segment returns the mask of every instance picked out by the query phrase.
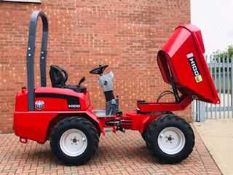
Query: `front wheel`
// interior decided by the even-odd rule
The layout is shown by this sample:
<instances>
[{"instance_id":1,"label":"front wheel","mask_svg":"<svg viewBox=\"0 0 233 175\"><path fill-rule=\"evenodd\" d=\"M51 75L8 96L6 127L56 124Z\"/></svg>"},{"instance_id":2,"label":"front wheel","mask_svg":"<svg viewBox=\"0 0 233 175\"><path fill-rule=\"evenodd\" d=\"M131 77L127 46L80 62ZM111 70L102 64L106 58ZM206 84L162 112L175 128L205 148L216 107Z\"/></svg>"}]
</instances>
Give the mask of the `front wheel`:
<instances>
[{"instance_id":1,"label":"front wheel","mask_svg":"<svg viewBox=\"0 0 233 175\"><path fill-rule=\"evenodd\" d=\"M98 133L94 125L88 120L84 118L73 117L69 117L61 121L56 125L52 131L50 139L50 142L51 150L60 161L68 165L80 165L85 163L90 160L90 158L94 155L96 151L98 146L99 138Z\"/></svg>"},{"instance_id":2,"label":"front wheel","mask_svg":"<svg viewBox=\"0 0 233 175\"><path fill-rule=\"evenodd\" d=\"M192 152L195 141L195 139L193 131L190 125L184 120L174 115L170 114L152 122L148 127L146 135L147 135L147 140L146 138L147 145L150 145L150 149L155 156L160 162L165 163L169 163L171 164L180 162L188 157L191 152Z\"/></svg>"}]
</instances>

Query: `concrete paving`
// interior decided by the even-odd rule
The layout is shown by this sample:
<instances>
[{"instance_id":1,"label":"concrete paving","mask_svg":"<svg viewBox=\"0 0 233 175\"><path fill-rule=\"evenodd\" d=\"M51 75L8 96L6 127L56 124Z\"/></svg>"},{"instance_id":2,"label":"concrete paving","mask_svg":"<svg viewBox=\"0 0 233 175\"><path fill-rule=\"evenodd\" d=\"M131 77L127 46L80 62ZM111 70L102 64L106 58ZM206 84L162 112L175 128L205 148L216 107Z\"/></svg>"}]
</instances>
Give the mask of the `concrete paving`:
<instances>
[{"instance_id":1,"label":"concrete paving","mask_svg":"<svg viewBox=\"0 0 233 175\"><path fill-rule=\"evenodd\" d=\"M224 175L233 175L233 120L227 119L229 120L223 119L221 120L206 120L205 122L201 123L195 123L194 125L205 144L209 151Z\"/></svg>"}]
</instances>

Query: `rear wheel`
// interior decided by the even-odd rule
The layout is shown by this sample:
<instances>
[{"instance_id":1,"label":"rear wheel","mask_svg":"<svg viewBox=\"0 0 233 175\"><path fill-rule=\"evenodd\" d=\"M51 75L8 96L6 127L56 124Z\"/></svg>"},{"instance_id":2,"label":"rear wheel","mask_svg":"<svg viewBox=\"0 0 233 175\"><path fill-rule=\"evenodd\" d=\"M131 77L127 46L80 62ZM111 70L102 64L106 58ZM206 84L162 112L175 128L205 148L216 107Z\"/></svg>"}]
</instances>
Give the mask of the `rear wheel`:
<instances>
[{"instance_id":1,"label":"rear wheel","mask_svg":"<svg viewBox=\"0 0 233 175\"><path fill-rule=\"evenodd\" d=\"M98 133L94 125L88 120L84 118L70 117L61 121L56 125L52 131L50 139L50 143L51 149L55 156L62 162L68 165L80 165L85 163L90 160L97 150L99 139Z\"/></svg>"},{"instance_id":2,"label":"rear wheel","mask_svg":"<svg viewBox=\"0 0 233 175\"><path fill-rule=\"evenodd\" d=\"M151 149L151 145L150 147L148 140L148 135L147 137L148 132L146 131L144 131L141 135L146 144L146 147L149 149Z\"/></svg>"},{"instance_id":3,"label":"rear wheel","mask_svg":"<svg viewBox=\"0 0 233 175\"><path fill-rule=\"evenodd\" d=\"M160 162L167 163L177 163L183 160L188 157L191 152L192 152L195 140L193 131L190 125L184 120L174 115L170 114L166 116L152 122L148 127L146 132L147 140L146 138L147 145L149 145L152 152Z\"/></svg>"}]
</instances>

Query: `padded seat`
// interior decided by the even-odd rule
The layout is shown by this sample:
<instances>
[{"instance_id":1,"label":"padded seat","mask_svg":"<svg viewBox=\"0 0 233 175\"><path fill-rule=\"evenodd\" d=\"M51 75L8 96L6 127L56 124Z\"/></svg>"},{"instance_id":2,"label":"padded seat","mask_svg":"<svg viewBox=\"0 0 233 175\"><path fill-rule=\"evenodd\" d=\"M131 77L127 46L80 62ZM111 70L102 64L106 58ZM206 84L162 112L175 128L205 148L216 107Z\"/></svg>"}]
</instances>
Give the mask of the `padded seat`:
<instances>
[{"instance_id":1,"label":"padded seat","mask_svg":"<svg viewBox=\"0 0 233 175\"><path fill-rule=\"evenodd\" d=\"M68 80L68 75L66 71L60 67L56 65L52 65L50 66L50 70L49 72L52 85L52 87L61 88L65 88L73 90L77 92L86 92L86 87L85 87L78 85L66 85L66 81Z\"/></svg>"}]
</instances>

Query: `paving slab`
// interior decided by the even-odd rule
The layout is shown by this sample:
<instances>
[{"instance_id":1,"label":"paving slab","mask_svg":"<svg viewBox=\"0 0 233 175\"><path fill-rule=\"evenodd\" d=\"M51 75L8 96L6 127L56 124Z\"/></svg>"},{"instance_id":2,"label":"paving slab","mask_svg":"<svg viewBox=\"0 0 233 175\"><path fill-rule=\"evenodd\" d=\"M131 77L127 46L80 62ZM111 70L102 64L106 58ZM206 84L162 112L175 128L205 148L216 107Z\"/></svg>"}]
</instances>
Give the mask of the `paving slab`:
<instances>
[{"instance_id":1,"label":"paving slab","mask_svg":"<svg viewBox=\"0 0 233 175\"><path fill-rule=\"evenodd\" d=\"M30 141L26 144L22 144L18 142L18 138L12 134L0 134L0 174L17 174L21 175L28 174L61 174L94 175L160 175L204 175L208 174L213 175L220 175L221 173L202 141L199 135L196 132L196 144L192 153L188 158L179 164L169 165L159 164L147 149L145 143L138 132L130 131L126 131L126 133L109 133L104 137L101 136L100 141L99 148L97 153L92 160L85 165L79 166L64 166L57 161L50 151L49 143L48 142L43 145Z\"/></svg>"},{"instance_id":2,"label":"paving slab","mask_svg":"<svg viewBox=\"0 0 233 175\"><path fill-rule=\"evenodd\" d=\"M195 123L194 125L205 144L209 151L224 175L233 175L233 120L231 119L220 119L216 120L206 120L205 122L201 123Z\"/></svg>"}]
</instances>

